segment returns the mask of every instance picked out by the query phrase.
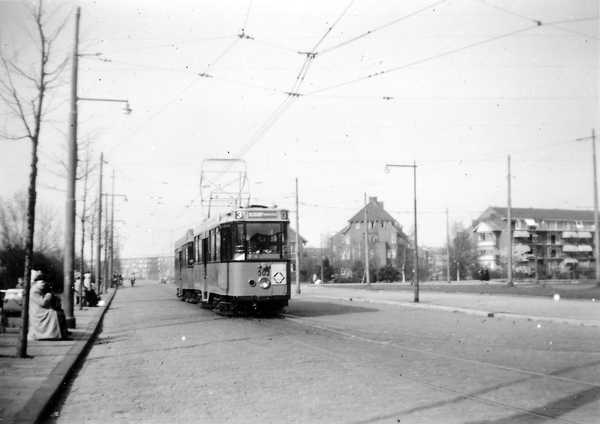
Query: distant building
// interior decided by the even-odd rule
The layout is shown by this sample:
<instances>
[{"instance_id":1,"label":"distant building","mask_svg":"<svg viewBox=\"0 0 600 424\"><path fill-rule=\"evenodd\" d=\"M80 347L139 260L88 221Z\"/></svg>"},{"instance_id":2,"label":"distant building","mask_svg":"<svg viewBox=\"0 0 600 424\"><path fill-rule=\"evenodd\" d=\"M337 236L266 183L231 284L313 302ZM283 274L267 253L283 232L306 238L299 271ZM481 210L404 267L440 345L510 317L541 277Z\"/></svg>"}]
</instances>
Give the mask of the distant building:
<instances>
[{"instance_id":1,"label":"distant building","mask_svg":"<svg viewBox=\"0 0 600 424\"><path fill-rule=\"evenodd\" d=\"M583 272L595 269L594 248L594 211L551 209L511 208L511 218L513 222L512 246L513 256L513 265L515 271L532 276L537 275L548 277L562 272L577 270ZM508 231L506 207L489 207L473 224L473 233L476 238L479 265L494 270L505 270L510 241Z\"/></svg>"},{"instance_id":2,"label":"distant building","mask_svg":"<svg viewBox=\"0 0 600 424\"><path fill-rule=\"evenodd\" d=\"M174 267L174 256L165 255L165 256L144 257L136 258L121 258L121 268L119 272L122 274L123 278L128 278L135 273L136 279L152 279L157 280L162 277L164 277L168 280L172 279L174 275L173 271Z\"/></svg>"},{"instance_id":3,"label":"distant building","mask_svg":"<svg viewBox=\"0 0 600 424\"><path fill-rule=\"evenodd\" d=\"M423 280L431 279L436 280L444 279L447 273L447 251L446 247L419 247L419 262L420 278Z\"/></svg>"},{"instance_id":4,"label":"distant building","mask_svg":"<svg viewBox=\"0 0 600 424\"><path fill-rule=\"evenodd\" d=\"M393 265L400 269L402 265L397 262L404 251L407 243L407 237L402 230L402 226L383 208L383 202L378 201L376 197L370 197L367 205L360 210L349 220L347 225L330 239L330 248L332 259L332 264L335 268L339 268L342 275L351 275L352 267L357 260L365 264L365 227L367 231L369 253L369 267L377 269L386 265ZM366 224L365 221L365 207L366 209Z\"/></svg>"}]
</instances>

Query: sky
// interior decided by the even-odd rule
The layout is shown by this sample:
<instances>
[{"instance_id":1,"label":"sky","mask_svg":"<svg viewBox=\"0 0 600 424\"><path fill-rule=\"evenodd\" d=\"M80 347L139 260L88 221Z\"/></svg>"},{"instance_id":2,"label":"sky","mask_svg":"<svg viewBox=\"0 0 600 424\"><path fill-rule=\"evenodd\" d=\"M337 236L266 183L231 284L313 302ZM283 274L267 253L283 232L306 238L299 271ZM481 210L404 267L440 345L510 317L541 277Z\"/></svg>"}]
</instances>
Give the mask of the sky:
<instances>
[{"instance_id":1,"label":"sky","mask_svg":"<svg viewBox=\"0 0 600 424\"><path fill-rule=\"evenodd\" d=\"M295 212L298 195L300 234L315 248L343 227L364 205L365 197L377 197L410 235L414 232L413 168L415 164L419 246L445 246L447 223L468 226L490 205L507 206L510 161L512 207L594 209L592 132L600 133L598 1L584 0L328 1L235 0L231 1L45 1L47 11L59 10L48 19L49 28L67 19L56 43L55 58L70 56L74 47L75 11L80 8L78 95L78 141L89 140L88 156L97 165L101 151L105 158L103 186L114 197L115 227L123 258L172 253L174 242L208 215L209 182L229 190L243 170L248 177L243 189L252 204L277 205ZM63 83L49 93L47 118L41 130L38 199L64 216L66 180L59 175L66 156L71 70L69 65L62 75ZM31 144L27 140L0 140L0 197L7 199L28 187ZM20 60L28 66L36 60L26 31L30 26L25 7L31 1L0 1L0 40L4 52L20 51ZM19 124L0 103L0 129L16 132ZM128 100L132 114L122 114L123 102L90 101L85 99ZM97 172L88 182L89 197L97 197ZM409 165L385 172L386 164ZM237 160L232 168L214 160ZM78 198L83 198L83 182L78 182Z\"/></svg>"}]
</instances>

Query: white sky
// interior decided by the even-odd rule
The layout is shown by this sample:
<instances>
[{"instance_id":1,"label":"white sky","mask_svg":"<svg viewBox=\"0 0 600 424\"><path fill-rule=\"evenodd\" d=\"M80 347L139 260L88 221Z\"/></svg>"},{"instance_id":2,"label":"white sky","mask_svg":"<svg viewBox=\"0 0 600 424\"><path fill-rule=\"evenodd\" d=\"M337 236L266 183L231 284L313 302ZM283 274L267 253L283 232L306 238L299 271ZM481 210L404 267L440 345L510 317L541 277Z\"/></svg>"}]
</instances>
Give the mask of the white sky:
<instances>
[{"instance_id":1,"label":"white sky","mask_svg":"<svg viewBox=\"0 0 600 424\"><path fill-rule=\"evenodd\" d=\"M593 182L591 141L575 141L600 131L599 88L598 1L571 0L506 1L286 1L264 0L214 1L86 1L47 3L49 9L60 3L68 13L81 6L80 53L102 55L80 57L78 97L130 100L132 115L121 114L122 103L79 101L79 139L95 135L92 154L96 163L101 151L106 156L104 187L112 188L110 176L115 170L115 192L129 199L115 198L115 217L124 257L171 252L173 242L203 218L199 182L204 158L240 158L246 161L253 203L272 203L295 210L295 178L299 178L300 232L312 246L319 246L321 234L338 232L364 204L364 195L377 197L411 235L413 226L413 180L411 167L384 172L385 164L417 164L419 245L443 246L446 238L446 207L452 221L468 224L490 205L507 205L507 156L512 160L512 206L517 207L593 209ZM40 200L64 211L66 181L52 174L60 167L53 158L65 155L71 68L64 73L65 85L50 97L54 108L42 132L38 186ZM0 196L6 198L28 186L30 142L0 140ZM21 48L24 61L29 57L27 37L18 21L26 22L21 2L0 1L0 38L5 48ZM60 39L59 54L67 54L73 48L74 12ZM298 88L294 85L308 55L300 53L317 52ZM14 129L15 123L0 104L1 125ZM301 96L291 98L285 93L293 90Z\"/></svg>"}]
</instances>

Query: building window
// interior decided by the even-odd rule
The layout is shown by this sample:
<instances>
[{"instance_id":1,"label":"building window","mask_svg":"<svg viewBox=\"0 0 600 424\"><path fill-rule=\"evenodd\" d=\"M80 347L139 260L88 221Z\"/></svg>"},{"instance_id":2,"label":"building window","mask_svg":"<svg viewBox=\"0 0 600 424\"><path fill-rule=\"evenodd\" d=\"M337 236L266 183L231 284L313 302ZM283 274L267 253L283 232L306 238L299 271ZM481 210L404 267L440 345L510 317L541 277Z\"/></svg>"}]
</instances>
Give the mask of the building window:
<instances>
[{"instance_id":1,"label":"building window","mask_svg":"<svg viewBox=\"0 0 600 424\"><path fill-rule=\"evenodd\" d=\"M369 229L373 229L374 227L375 222L371 221L369 222L368 223L368 227Z\"/></svg>"},{"instance_id":2,"label":"building window","mask_svg":"<svg viewBox=\"0 0 600 424\"><path fill-rule=\"evenodd\" d=\"M350 243L350 237L351 236L347 235L345 237L345 244L349 245Z\"/></svg>"},{"instance_id":3,"label":"building window","mask_svg":"<svg viewBox=\"0 0 600 424\"><path fill-rule=\"evenodd\" d=\"M391 236L391 242L392 244L396 244L397 242L397 234L393 233L389 236Z\"/></svg>"},{"instance_id":4,"label":"building window","mask_svg":"<svg viewBox=\"0 0 600 424\"><path fill-rule=\"evenodd\" d=\"M358 229L356 230L360 229L361 224L360 222L356 222L355 225L355 229Z\"/></svg>"}]
</instances>

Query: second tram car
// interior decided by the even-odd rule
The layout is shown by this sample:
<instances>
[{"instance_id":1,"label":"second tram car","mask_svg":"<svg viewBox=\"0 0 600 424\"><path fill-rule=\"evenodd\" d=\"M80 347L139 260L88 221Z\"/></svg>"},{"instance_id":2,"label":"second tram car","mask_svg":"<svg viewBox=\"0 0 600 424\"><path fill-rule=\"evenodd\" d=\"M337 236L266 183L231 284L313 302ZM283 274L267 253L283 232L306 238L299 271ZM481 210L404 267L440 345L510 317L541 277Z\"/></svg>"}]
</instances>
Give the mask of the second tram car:
<instances>
[{"instance_id":1,"label":"second tram car","mask_svg":"<svg viewBox=\"0 0 600 424\"><path fill-rule=\"evenodd\" d=\"M230 314L253 310L275 310L287 306L291 295L290 266L288 242L289 211L277 208L269 208L253 206L245 208L236 208L224 214L208 219L194 229L188 230L185 236L178 240L175 245L175 279L178 284L177 296L182 300L195 303L200 302L203 307L214 309L219 313Z\"/></svg>"}]
</instances>

